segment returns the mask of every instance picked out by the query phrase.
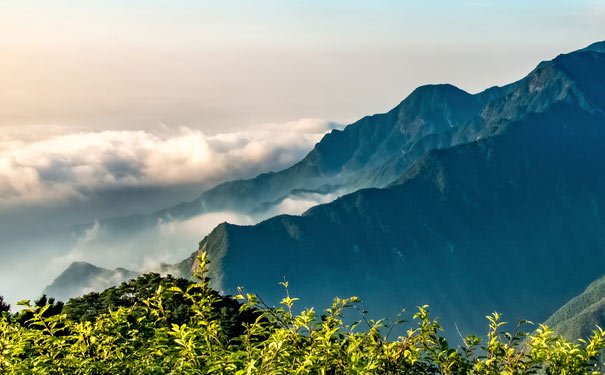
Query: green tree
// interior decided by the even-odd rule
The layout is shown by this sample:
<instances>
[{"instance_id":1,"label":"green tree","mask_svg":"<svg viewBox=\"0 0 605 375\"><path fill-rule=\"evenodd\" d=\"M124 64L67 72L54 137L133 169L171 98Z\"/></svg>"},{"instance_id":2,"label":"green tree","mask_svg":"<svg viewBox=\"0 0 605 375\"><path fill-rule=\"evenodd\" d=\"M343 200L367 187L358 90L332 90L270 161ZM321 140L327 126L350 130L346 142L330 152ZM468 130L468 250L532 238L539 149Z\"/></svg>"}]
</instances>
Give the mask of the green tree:
<instances>
[{"instance_id":1,"label":"green tree","mask_svg":"<svg viewBox=\"0 0 605 375\"><path fill-rule=\"evenodd\" d=\"M175 278L171 275L163 276L156 273L147 273L135 279L127 281L118 286L107 289L100 293L90 293L81 297L70 299L65 305L62 311L70 319L76 321L94 321L101 315L122 307L146 306L144 302L154 297L160 287L164 290L174 288L195 291L196 285L193 281L181 278ZM233 337L238 336L244 332L243 324L254 322L260 314L253 310L240 311L241 303L227 295L222 297L215 291L211 290L214 302L212 306L228 336ZM192 309L194 302L180 293L168 293L163 296L162 307L166 315L165 318L168 323L180 325L189 323L191 318L195 313Z\"/></svg>"},{"instance_id":2,"label":"green tree","mask_svg":"<svg viewBox=\"0 0 605 375\"><path fill-rule=\"evenodd\" d=\"M9 312L10 310L10 305L6 303L3 296L0 296L0 313L5 312Z\"/></svg>"},{"instance_id":3,"label":"green tree","mask_svg":"<svg viewBox=\"0 0 605 375\"><path fill-rule=\"evenodd\" d=\"M33 302L36 308L40 309L44 308L43 317L48 318L62 313L62 310L64 306L64 303L60 301L55 301L54 297L49 298L44 294L37 300ZM22 325L25 326L30 326L29 322L33 317L33 313L28 310L24 310L19 312L14 315L14 319Z\"/></svg>"}]
</instances>

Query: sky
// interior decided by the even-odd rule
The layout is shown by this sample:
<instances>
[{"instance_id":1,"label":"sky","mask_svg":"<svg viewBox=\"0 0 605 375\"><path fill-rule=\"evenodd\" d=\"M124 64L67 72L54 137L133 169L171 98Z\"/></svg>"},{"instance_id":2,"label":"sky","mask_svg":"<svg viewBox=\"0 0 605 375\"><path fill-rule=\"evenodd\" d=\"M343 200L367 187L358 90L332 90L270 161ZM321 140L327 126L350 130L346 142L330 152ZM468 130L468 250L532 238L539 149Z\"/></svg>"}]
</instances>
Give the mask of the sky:
<instances>
[{"instance_id":1,"label":"sky","mask_svg":"<svg viewBox=\"0 0 605 375\"><path fill-rule=\"evenodd\" d=\"M362 1L303 1L105 0L1 0L0 9L0 126L9 127L27 124L84 127L98 129L146 129L161 124L199 128L212 132L269 122L290 121L302 118L317 118L346 123L370 113L383 112L401 101L413 88L426 83L451 83L473 93L489 86L505 84L527 73L537 62L605 38L605 6L601 0L504 1L473 0L465 1L388 1L384 0Z\"/></svg>"},{"instance_id":2,"label":"sky","mask_svg":"<svg viewBox=\"0 0 605 375\"><path fill-rule=\"evenodd\" d=\"M155 245L148 253L168 262L189 254L207 231L222 220L251 223L259 218L239 217L230 212L184 224L166 238L164 227L126 246L133 255L126 259L102 250L104 242L85 249L81 238L64 238L69 227L115 216L149 212L197 197L202 191L229 179L248 178L262 172L282 169L301 159L325 133L370 114L389 111L419 85L448 82L472 93L521 79L540 62L605 39L605 2L592 0L506 1L406 1L230 0L226 1L184 0L0 0L0 293L16 299L18 293L34 295L72 260L88 260L107 267L123 265L144 267L134 261L141 253L132 244ZM18 279L34 263L44 267L26 289ZM296 213L309 205L296 202L283 212ZM167 256L162 251L173 245L180 249Z\"/></svg>"}]
</instances>

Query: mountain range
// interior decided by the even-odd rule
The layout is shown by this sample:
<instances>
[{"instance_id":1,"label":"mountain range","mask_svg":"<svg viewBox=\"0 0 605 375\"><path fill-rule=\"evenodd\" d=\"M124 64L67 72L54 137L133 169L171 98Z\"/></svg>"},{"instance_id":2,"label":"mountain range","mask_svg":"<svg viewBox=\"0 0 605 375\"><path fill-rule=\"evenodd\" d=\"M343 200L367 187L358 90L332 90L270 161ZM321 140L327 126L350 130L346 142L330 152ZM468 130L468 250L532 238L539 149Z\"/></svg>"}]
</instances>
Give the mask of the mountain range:
<instances>
[{"instance_id":1,"label":"mountain range","mask_svg":"<svg viewBox=\"0 0 605 375\"><path fill-rule=\"evenodd\" d=\"M239 285L262 296L269 303L278 303L284 293L276 284L286 278L303 306L323 306L333 297L360 296L373 316L393 316L400 308L428 304L445 325L455 325L463 334L480 332L485 327L483 316L498 310L511 322L519 318L543 321L603 273L605 257L605 42L600 42L541 63L526 77L505 87L494 87L473 95L450 85L429 85L418 88L390 112L367 117L326 135L303 160L282 172L262 174L253 179L228 182L206 192L197 199L150 215L108 220L104 224L130 230L150 224L162 217L182 219L203 213L228 209L249 212L264 210L292 194L307 192L344 194L333 202L313 207L300 216L280 215L249 227L223 223L206 236L191 257L170 268L172 273L188 277L196 266L195 256L204 250L210 256L213 286L225 293L235 293Z\"/></svg>"}]
</instances>

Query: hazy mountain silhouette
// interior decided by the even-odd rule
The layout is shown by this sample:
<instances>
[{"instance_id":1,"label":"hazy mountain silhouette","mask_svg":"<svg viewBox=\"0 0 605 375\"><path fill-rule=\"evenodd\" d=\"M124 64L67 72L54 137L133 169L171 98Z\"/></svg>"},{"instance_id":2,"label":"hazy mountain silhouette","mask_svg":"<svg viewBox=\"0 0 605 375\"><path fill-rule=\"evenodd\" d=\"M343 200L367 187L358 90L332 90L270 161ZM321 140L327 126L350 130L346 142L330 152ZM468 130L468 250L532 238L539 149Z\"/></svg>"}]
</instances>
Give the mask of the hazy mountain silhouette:
<instances>
[{"instance_id":1,"label":"hazy mountain silhouette","mask_svg":"<svg viewBox=\"0 0 605 375\"><path fill-rule=\"evenodd\" d=\"M138 277L140 273L121 268L111 270L95 266L85 262L73 262L67 269L52 282L52 284L46 287L43 293L56 299L62 301L67 301L71 298L83 295L92 291L100 291L118 285L127 280Z\"/></svg>"},{"instance_id":2,"label":"hazy mountain silhouette","mask_svg":"<svg viewBox=\"0 0 605 375\"><path fill-rule=\"evenodd\" d=\"M386 113L365 117L341 130L333 130L323 138L305 158L291 167L279 172L264 173L252 179L231 181L219 185L205 192L196 200L158 211L150 215L136 215L103 220L102 224L124 232L157 224L158 219L184 219L204 213L228 210L244 213L258 213L269 209L289 196L294 196L302 190L319 194L338 193L342 194L367 187L384 187L398 177L428 150L469 141L475 132L461 131L454 135L453 130L466 124L481 112L485 94L472 95L451 85L423 85L415 90L396 107ZM507 88L491 88L489 97L499 97L507 92Z\"/></svg>"}]
</instances>

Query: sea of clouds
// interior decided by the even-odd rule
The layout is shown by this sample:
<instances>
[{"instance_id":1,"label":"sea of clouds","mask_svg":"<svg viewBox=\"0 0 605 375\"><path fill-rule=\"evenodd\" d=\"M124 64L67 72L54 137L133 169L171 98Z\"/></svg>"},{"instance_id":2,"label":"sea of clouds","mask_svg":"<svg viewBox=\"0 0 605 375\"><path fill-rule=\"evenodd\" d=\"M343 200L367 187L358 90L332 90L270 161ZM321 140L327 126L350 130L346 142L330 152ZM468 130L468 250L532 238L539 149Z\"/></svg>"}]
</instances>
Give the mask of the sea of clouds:
<instances>
[{"instance_id":1,"label":"sea of clouds","mask_svg":"<svg viewBox=\"0 0 605 375\"><path fill-rule=\"evenodd\" d=\"M23 298L34 298L73 261L85 261L107 268L123 267L138 271L150 271L162 263L173 263L182 260L197 248L197 243L217 225L225 221L236 224L252 224L277 214L299 214L314 205L332 200L336 195L310 194L286 198L269 211L252 216L236 212L213 212L182 221L160 221L154 226L119 239L97 222L113 213L127 213L129 201L138 194L138 189L152 189L152 194L141 199L154 200L156 196L173 205L192 198L177 196L179 186L193 186L196 195L217 184L228 180L252 177L259 173L283 169L302 159L325 134L340 125L317 119L304 119L285 123L264 124L240 130L211 134L193 128L162 126L152 130L75 131L59 127L33 127L0 134L0 227L4 222L4 231L0 228L0 293L13 302ZM97 220L85 233L73 233L71 225L88 223ZM36 228L45 228L46 232L36 233ZM18 240L6 241L11 235ZM127 199L115 199L123 194Z\"/></svg>"},{"instance_id":2,"label":"sea of clouds","mask_svg":"<svg viewBox=\"0 0 605 375\"><path fill-rule=\"evenodd\" d=\"M58 134L56 130L46 137L22 132L0 134L0 207L9 205L40 204L69 199L87 199L94 191L147 186L167 186L197 183L206 187L229 179L250 177L261 172L282 169L301 159L326 132L339 125L318 119L304 119L280 124L264 124L242 130L208 135L201 130L184 127L161 127L155 130L82 132Z\"/></svg>"}]
</instances>

